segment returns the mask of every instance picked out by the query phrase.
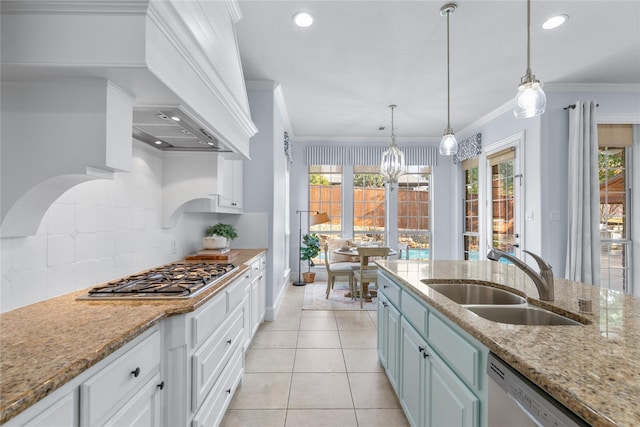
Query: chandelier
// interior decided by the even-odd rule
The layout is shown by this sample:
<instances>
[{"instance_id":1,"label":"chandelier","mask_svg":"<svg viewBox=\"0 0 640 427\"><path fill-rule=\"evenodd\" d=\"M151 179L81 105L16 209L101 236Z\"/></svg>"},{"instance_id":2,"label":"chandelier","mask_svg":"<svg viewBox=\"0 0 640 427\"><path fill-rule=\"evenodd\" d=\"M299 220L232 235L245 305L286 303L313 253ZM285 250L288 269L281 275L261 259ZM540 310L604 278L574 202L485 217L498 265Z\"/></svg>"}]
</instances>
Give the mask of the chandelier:
<instances>
[{"instance_id":1,"label":"chandelier","mask_svg":"<svg viewBox=\"0 0 640 427\"><path fill-rule=\"evenodd\" d=\"M405 158L404 154L397 146L395 140L396 138L394 132L394 109L398 106L393 104L388 106L391 110L391 146L383 153L380 168L380 173L384 176L386 183L393 184L398 182L398 178L405 173ZM393 186L390 187L393 191Z\"/></svg>"}]
</instances>

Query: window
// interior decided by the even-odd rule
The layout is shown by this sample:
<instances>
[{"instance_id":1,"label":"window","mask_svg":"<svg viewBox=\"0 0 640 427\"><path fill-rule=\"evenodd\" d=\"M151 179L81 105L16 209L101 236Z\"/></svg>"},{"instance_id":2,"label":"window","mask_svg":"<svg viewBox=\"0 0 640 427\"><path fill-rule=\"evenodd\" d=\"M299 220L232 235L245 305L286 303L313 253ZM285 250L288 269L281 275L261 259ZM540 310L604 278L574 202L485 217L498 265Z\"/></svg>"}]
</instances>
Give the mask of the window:
<instances>
[{"instance_id":1,"label":"window","mask_svg":"<svg viewBox=\"0 0 640 427\"><path fill-rule=\"evenodd\" d=\"M491 219L492 247L517 256L516 252L518 235L514 233L515 227L515 197L514 184L515 174L514 170L515 162L515 149L509 148L488 157L491 176Z\"/></svg>"},{"instance_id":2,"label":"window","mask_svg":"<svg viewBox=\"0 0 640 427\"><path fill-rule=\"evenodd\" d=\"M379 166L353 166L353 202L354 240L371 241L384 241L385 235L385 189L384 178L379 172Z\"/></svg>"},{"instance_id":3,"label":"window","mask_svg":"<svg viewBox=\"0 0 640 427\"><path fill-rule=\"evenodd\" d=\"M431 241L430 224L430 167L407 166L407 173L399 178L397 191L398 203L397 217L398 221L398 239L400 243L409 245L406 257L410 259L430 259L430 245Z\"/></svg>"},{"instance_id":4,"label":"window","mask_svg":"<svg viewBox=\"0 0 640 427\"><path fill-rule=\"evenodd\" d=\"M610 124L600 124L598 128L598 137L599 151L598 155L600 194L600 224L601 246L601 286L627 293L631 292L630 280L631 276L631 243L628 217L630 219L628 180L630 175L629 170L633 136L633 130L631 125Z\"/></svg>"},{"instance_id":5,"label":"window","mask_svg":"<svg viewBox=\"0 0 640 427\"><path fill-rule=\"evenodd\" d=\"M463 245L464 251L464 260L479 260L480 255L479 216L479 174L478 158L463 161L462 166L465 178L464 215Z\"/></svg>"},{"instance_id":6,"label":"window","mask_svg":"<svg viewBox=\"0 0 640 427\"><path fill-rule=\"evenodd\" d=\"M316 225L309 227L310 231L318 234L325 239L332 237L340 237L342 230L341 212L342 208L342 166L336 165L313 165L309 167L309 210L321 212L326 212L330 218L330 222Z\"/></svg>"}]
</instances>

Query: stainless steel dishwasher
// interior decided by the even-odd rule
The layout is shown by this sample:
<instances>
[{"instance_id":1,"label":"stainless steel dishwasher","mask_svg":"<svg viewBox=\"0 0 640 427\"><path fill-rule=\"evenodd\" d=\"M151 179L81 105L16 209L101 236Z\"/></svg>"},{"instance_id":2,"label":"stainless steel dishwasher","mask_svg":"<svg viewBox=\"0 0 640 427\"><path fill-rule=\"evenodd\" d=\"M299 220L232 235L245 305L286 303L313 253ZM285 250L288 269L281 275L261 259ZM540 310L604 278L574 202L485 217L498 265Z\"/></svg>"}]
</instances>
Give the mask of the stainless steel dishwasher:
<instances>
[{"instance_id":1,"label":"stainless steel dishwasher","mask_svg":"<svg viewBox=\"0 0 640 427\"><path fill-rule=\"evenodd\" d=\"M575 426L588 426L588 424L574 414L533 383L512 368L491 352L487 360L488 384L488 426L493 427L517 427L540 426L548 427Z\"/></svg>"}]
</instances>

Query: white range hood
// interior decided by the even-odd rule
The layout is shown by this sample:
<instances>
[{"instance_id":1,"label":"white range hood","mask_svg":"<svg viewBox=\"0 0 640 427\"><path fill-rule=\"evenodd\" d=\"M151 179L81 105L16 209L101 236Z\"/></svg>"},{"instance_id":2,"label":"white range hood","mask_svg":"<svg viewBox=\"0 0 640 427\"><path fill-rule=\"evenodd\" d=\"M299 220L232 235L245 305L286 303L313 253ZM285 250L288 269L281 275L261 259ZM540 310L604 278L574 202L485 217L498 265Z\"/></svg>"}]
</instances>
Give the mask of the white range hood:
<instances>
[{"instance_id":1,"label":"white range hood","mask_svg":"<svg viewBox=\"0 0 640 427\"><path fill-rule=\"evenodd\" d=\"M132 147L132 129L137 128L138 138L162 136L168 146L159 149L186 151L225 152L243 160L249 158L249 139L258 131L251 119L233 25L242 17L236 1L172 1L132 0L124 2L107 2L100 0L80 0L16 1L4 0L0 3L2 51L2 167L1 173L2 237L35 235L43 215L54 200L71 187L87 180L110 177L113 173L130 171ZM150 131L156 124L145 121L145 113L184 114L185 128L201 141L179 144L173 135ZM173 125L172 131L184 132Z\"/></svg>"}]
</instances>

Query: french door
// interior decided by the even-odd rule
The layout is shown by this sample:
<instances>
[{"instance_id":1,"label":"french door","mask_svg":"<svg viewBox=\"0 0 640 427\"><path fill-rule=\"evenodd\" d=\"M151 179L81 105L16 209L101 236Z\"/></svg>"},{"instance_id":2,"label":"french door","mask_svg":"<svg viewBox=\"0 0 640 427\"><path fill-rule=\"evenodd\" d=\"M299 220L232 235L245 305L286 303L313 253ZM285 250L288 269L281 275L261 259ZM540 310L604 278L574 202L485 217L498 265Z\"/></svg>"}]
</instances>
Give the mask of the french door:
<instances>
[{"instance_id":1,"label":"french door","mask_svg":"<svg viewBox=\"0 0 640 427\"><path fill-rule=\"evenodd\" d=\"M487 214L488 247L496 248L517 257L521 258L522 231L521 233L522 191L523 184L520 169L519 149L522 133L495 145L486 155L485 179L487 190Z\"/></svg>"}]
</instances>

